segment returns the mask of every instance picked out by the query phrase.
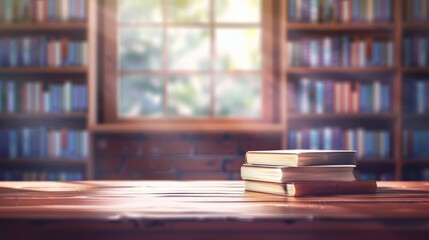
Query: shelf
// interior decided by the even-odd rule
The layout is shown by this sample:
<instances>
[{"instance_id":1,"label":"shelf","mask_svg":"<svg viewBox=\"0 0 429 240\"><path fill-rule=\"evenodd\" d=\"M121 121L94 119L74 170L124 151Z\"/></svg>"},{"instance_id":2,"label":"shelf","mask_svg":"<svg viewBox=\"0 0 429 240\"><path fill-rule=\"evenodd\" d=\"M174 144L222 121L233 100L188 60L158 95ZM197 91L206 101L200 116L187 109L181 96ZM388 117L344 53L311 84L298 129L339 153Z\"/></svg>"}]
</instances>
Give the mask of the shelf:
<instances>
[{"instance_id":1,"label":"shelf","mask_svg":"<svg viewBox=\"0 0 429 240\"><path fill-rule=\"evenodd\" d=\"M0 165L26 165L30 166L39 165L84 165L88 163L88 160L81 160L75 159L77 160L71 159L25 159L19 158L21 159L0 159Z\"/></svg>"},{"instance_id":2,"label":"shelf","mask_svg":"<svg viewBox=\"0 0 429 240\"><path fill-rule=\"evenodd\" d=\"M288 67L286 71L290 74L301 74L322 73L360 73L364 74L373 73L392 73L396 72L396 68L391 67L387 68L388 67Z\"/></svg>"},{"instance_id":3,"label":"shelf","mask_svg":"<svg viewBox=\"0 0 429 240\"><path fill-rule=\"evenodd\" d=\"M284 130L282 124L250 123L244 123L224 123L220 124L202 123L128 123L98 124L89 127L89 130L96 133L103 132L112 133L110 132L129 133L147 132L162 133L180 133L184 132L189 133L259 133L263 134L266 133L276 133L281 134Z\"/></svg>"},{"instance_id":4,"label":"shelf","mask_svg":"<svg viewBox=\"0 0 429 240\"><path fill-rule=\"evenodd\" d=\"M425 120L429 119L429 113L417 114L419 113L405 113L407 114L403 114L403 118L409 120Z\"/></svg>"},{"instance_id":5,"label":"shelf","mask_svg":"<svg viewBox=\"0 0 429 240\"><path fill-rule=\"evenodd\" d=\"M421 22L419 23L403 23L403 25L402 25L404 30L418 30L416 31L427 30L425 31L429 30L429 22Z\"/></svg>"},{"instance_id":6,"label":"shelf","mask_svg":"<svg viewBox=\"0 0 429 240\"><path fill-rule=\"evenodd\" d=\"M287 30L300 31L345 31L343 30L350 31L365 31L371 30L375 31L386 30L394 30L395 25L391 23L287 23L286 26Z\"/></svg>"},{"instance_id":7,"label":"shelf","mask_svg":"<svg viewBox=\"0 0 429 240\"><path fill-rule=\"evenodd\" d=\"M61 22L53 23L54 22L46 23L48 22L40 23L33 23L29 22L31 23L19 23L3 24L5 23L0 24L0 31L5 31L9 32L16 31L26 31L24 32L31 31L64 31L77 30L81 30L83 31L87 29L87 23L85 22L69 22L59 23Z\"/></svg>"},{"instance_id":8,"label":"shelf","mask_svg":"<svg viewBox=\"0 0 429 240\"><path fill-rule=\"evenodd\" d=\"M390 113L369 114L361 113L355 114L357 113L343 114L334 114L336 113L330 114L298 114L294 113L296 114L289 114L288 117L289 120L318 120L325 119L340 120L338 119L347 120L360 120L364 119L373 120L391 120L395 119L395 115Z\"/></svg>"},{"instance_id":9,"label":"shelf","mask_svg":"<svg viewBox=\"0 0 429 240\"><path fill-rule=\"evenodd\" d=\"M0 74L86 74L88 70L87 67L15 67L11 68L7 67L0 67Z\"/></svg>"},{"instance_id":10,"label":"shelf","mask_svg":"<svg viewBox=\"0 0 429 240\"><path fill-rule=\"evenodd\" d=\"M365 165L375 164L382 165L394 165L395 163L396 162L392 160L394 159L375 159L364 158L360 159L357 159L357 165L359 166L360 164Z\"/></svg>"},{"instance_id":11,"label":"shelf","mask_svg":"<svg viewBox=\"0 0 429 240\"><path fill-rule=\"evenodd\" d=\"M408 159L404 159L404 160L403 164L406 165L429 165L429 157L425 158L422 158L418 159L414 158Z\"/></svg>"},{"instance_id":12,"label":"shelf","mask_svg":"<svg viewBox=\"0 0 429 240\"><path fill-rule=\"evenodd\" d=\"M87 115L87 113L82 113L78 112L76 113L37 113L33 114L29 113L17 114L0 114L0 120L4 120L25 119L86 119Z\"/></svg>"},{"instance_id":13,"label":"shelf","mask_svg":"<svg viewBox=\"0 0 429 240\"><path fill-rule=\"evenodd\" d=\"M422 67L424 68L416 67L404 67L402 71L404 72L402 73L415 74L422 73L429 74L429 67Z\"/></svg>"}]
</instances>

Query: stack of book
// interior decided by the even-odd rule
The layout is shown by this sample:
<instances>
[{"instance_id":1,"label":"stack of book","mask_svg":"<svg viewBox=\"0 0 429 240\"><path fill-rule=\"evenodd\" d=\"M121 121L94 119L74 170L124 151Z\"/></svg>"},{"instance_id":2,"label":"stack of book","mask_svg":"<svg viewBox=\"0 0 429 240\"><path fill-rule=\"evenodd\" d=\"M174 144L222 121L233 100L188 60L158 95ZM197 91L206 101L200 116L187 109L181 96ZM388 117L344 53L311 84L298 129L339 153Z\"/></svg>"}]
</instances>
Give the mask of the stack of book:
<instances>
[{"instance_id":1,"label":"stack of book","mask_svg":"<svg viewBox=\"0 0 429 240\"><path fill-rule=\"evenodd\" d=\"M356 152L351 150L277 150L275 151L250 151L246 153L246 162L241 168L241 176L245 181L245 190L251 191L292 196L299 197L303 196L320 195L345 194L354 194L375 193L377 186L375 181L359 181L355 178L354 171L356 165L355 156Z\"/></svg>"}]
</instances>

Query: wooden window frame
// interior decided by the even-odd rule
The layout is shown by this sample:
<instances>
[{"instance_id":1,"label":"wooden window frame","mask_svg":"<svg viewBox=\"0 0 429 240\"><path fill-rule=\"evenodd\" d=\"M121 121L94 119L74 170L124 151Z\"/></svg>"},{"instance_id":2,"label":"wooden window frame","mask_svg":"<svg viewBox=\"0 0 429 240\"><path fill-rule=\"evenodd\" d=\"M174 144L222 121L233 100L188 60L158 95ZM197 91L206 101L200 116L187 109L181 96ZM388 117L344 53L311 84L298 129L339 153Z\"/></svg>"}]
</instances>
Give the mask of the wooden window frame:
<instances>
[{"instance_id":1,"label":"wooden window frame","mask_svg":"<svg viewBox=\"0 0 429 240\"><path fill-rule=\"evenodd\" d=\"M214 111L212 102L211 107L211 115L206 117L173 117L169 116L153 117L146 117L120 118L118 112L118 78L119 74L117 70L118 59L117 55L118 49L118 17L116 0L100 0L99 17L99 29L98 38L100 43L99 48L99 54L100 64L99 71L101 86L100 93L103 104L100 114L103 123L141 123L172 124L170 123L191 124L199 123L210 124L220 124L220 129L222 124L231 123L275 123L278 117L275 109L276 89L276 84L274 80L274 47L275 43L274 32L274 4L275 0L261 0L262 7L260 28L261 34L261 47L262 59L261 70L257 71L262 81L262 89L261 114L260 118L234 117L219 117L213 116ZM221 26L225 25L238 27L242 26L257 25L253 24L228 23L226 24L219 23L215 25L212 21L209 25L214 25ZM253 71L224 71L228 74L233 74L237 76L246 75ZM214 86L212 85L211 89L212 93L211 96L213 102L213 96ZM159 74L165 74L168 70L163 69ZM197 25L199 24L179 24L184 26ZM214 77L213 71L209 71L209 76ZM191 76L191 71L182 73ZM211 57L214 50L212 43L211 50ZM213 36L214 26L210 26ZM164 105L169 104L164 101Z\"/></svg>"}]
</instances>

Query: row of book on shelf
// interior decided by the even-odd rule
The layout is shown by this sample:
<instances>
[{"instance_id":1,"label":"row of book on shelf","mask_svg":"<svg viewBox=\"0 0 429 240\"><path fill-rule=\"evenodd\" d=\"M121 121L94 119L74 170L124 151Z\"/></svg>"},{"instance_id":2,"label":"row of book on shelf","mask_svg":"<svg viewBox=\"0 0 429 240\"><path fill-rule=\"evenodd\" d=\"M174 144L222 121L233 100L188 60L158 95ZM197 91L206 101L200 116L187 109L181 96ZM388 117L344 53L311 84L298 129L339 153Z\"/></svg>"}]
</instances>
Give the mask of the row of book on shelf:
<instances>
[{"instance_id":1,"label":"row of book on shelf","mask_svg":"<svg viewBox=\"0 0 429 240\"><path fill-rule=\"evenodd\" d=\"M413 113L418 113L420 114L429 112L429 81L425 80L409 80L406 84L402 85L404 86L403 96L404 94L404 107L403 105L404 112Z\"/></svg>"},{"instance_id":2,"label":"row of book on shelf","mask_svg":"<svg viewBox=\"0 0 429 240\"><path fill-rule=\"evenodd\" d=\"M306 78L302 78L297 81L289 83L289 88L288 95L290 111L301 113L315 113L319 114L328 113L382 113L391 111L391 88L389 84L378 81L368 82L358 82L325 80L321 80Z\"/></svg>"},{"instance_id":3,"label":"row of book on shelf","mask_svg":"<svg viewBox=\"0 0 429 240\"><path fill-rule=\"evenodd\" d=\"M0 0L0 22L8 24L11 23L40 22L60 22L83 21L87 19L87 0Z\"/></svg>"},{"instance_id":4,"label":"row of book on shelf","mask_svg":"<svg viewBox=\"0 0 429 240\"><path fill-rule=\"evenodd\" d=\"M429 181L429 168L427 167L420 167L416 168L408 168L404 170L404 180L415 181Z\"/></svg>"},{"instance_id":5,"label":"row of book on shelf","mask_svg":"<svg viewBox=\"0 0 429 240\"><path fill-rule=\"evenodd\" d=\"M335 127L325 127L321 128L309 128L289 130L288 135L288 149L311 149L315 150L320 149L324 150L341 149L353 149L357 150L357 158L380 159L385 159L391 157L391 145L392 141L390 132L386 130L372 130L361 128L350 129Z\"/></svg>"},{"instance_id":6,"label":"row of book on shelf","mask_svg":"<svg viewBox=\"0 0 429 240\"><path fill-rule=\"evenodd\" d=\"M429 130L425 129L404 129L403 132L403 147L402 152L403 150L403 156L407 157L416 158L428 158L429 156Z\"/></svg>"},{"instance_id":7,"label":"row of book on shelf","mask_svg":"<svg viewBox=\"0 0 429 240\"><path fill-rule=\"evenodd\" d=\"M394 173L389 171L380 171L382 172L376 171L363 171L365 172L360 171L359 172L357 175L360 180L368 180L387 181L394 181L395 179Z\"/></svg>"},{"instance_id":8,"label":"row of book on shelf","mask_svg":"<svg viewBox=\"0 0 429 240\"><path fill-rule=\"evenodd\" d=\"M404 17L407 22L425 22L429 21L429 0L402 0L403 4Z\"/></svg>"},{"instance_id":9,"label":"row of book on shelf","mask_svg":"<svg viewBox=\"0 0 429 240\"><path fill-rule=\"evenodd\" d=\"M288 20L291 22L320 23L359 23L366 22L364 23L379 22L391 22L393 18L392 16L393 12L393 4L392 0L288 0Z\"/></svg>"},{"instance_id":10,"label":"row of book on shelf","mask_svg":"<svg viewBox=\"0 0 429 240\"><path fill-rule=\"evenodd\" d=\"M24 171L14 170L7 170L5 171L0 171L0 180L3 181L79 181L84 180L83 172L73 171L32 171L28 170Z\"/></svg>"},{"instance_id":11,"label":"row of book on shelf","mask_svg":"<svg viewBox=\"0 0 429 240\"><path fill-rule=\"evenodd\" d=\"M392 67L394 64L394 45L392 40L380 39L377 40L370 37L366 38L352 38L348 36L328 37L321 37L323 36L293 40L289 40L287 44L288 56L288 65L292 67Z\"/></svg>"},{"instance_id":12,"label":"row of book on shelf","mask_svg":"<svg viewBox=\"0 0 429 240\"><path fill-rule=\"evenodd\" d=\"M59 38L43 36L28 36L24 37L4 37L0 38L0 67L23 67L68 66L87 66L87 42L82 40L77 40L64 37Z\"/></svg>"},{"instance_id":13,"label":"row of book on shelf","mask_svg":"<svg viewBox=\"0 0 429 240\"><path fill-rule=\"evenodd\" d=\"M54 159L86 160L88 156L89 144L88 133L86 130L64 129L49 129L46 127L24 127L26 128L14 129L0 129L0 157L7 158L11 160L23 158L24 159L39 159L37 160Z\"/></svg>"},{"instance_id":14,"label":"row of book on shelf","mask_svg":"<svg viewBox=\"0 0 429 240\"><path fill-rule=\"evenodd\" d=\"M407 37L403 39L404 65L407 67L425 67L429 66L429 37L425 36L426 37L420 36L415 36L413 37Z\"/></svg>"},{"instance_id":15,"label":"row of book on shelf","mask_svg":"<svg viewBox=\"0 0 429 240\"><path fill-rule=\"evenodd\" d=\"M0 81L0 113L14 114L15 113L59 113L82 112L86 112L88 103L87 90L87 86L84 84L75 84L70 81L66 81L62 84L46 83L39 81L24 82L10 81Z\"/></svg>"}]
</instances>

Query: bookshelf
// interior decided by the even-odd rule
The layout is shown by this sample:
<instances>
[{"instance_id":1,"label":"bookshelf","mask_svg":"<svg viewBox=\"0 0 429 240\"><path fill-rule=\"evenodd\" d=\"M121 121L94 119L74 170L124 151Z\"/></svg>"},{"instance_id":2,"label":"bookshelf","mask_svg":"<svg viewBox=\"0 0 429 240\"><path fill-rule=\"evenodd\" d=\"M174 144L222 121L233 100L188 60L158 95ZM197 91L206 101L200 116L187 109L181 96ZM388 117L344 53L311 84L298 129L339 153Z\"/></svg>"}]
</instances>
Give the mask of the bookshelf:
<instances>
[{"instance_id":1,"label":"bookshelf","mask_svg":"<svg viewBox=\"0 0 429 240\"><path fill-rule=\"evenodd\" d=\"M385 157L362 156L358 160L358 169L363 173L361 178L370 178L400 180L422 180L428 177L429 156L422 153L423 157L406 155L405 142L404 129L429 129L427 122L428 118L427 107L419 112L409 110L407 96L414 96L413 92L404 92L407 85L414 81L429 82L429 63L425 56L420 59L406 60L406 50L404 44L408 38L429 38L429 2L425 1L392 0L390 5L384 0L355 1L351 0L339 1L314 1L322 4L315 7L308 1L285 0L281 2L280 34L281 70L280 84L281 88L280 107L282 111L281 122L284 130L283 141L283 148L294 146L288 133L302 130L309 131L322 128L335 125L341 129L364 128L370 131L387 130L390 134L390 155ZM396 99L401 99L388 106L389 111L381 111L370 112L362 111L352 112L322 111L316 114L317 103L306 107L305 113L298 112L304 98L306 89L299 88L294 94L289 89L297 86L304 77L313 84L317 81L349 82L353 84L357 82L361 84L377 81L388 84L390 88L387 100L391 102ZM370 43L372 47L365 46L362 53L363 58L370 56L371 62L378 63L374 59L374 42L380 39L391 43L393 47L393 54L389 64L381 66L355 66L341 62L322 66L326 58L332 61L333 56L311 56L311 49L302 42L315 40L322 41L318 47L323 50L323 39L330 38L332 43L336 37L349 37L352 41L360 41ZM289 42L297 42L299 50L305 51L298 57L307 56L297 62L313 65L304 67L291 64L291 55L297 50L291 47ZM309 99L317 98L317 90L311 90ZM429 51L425 50L423 45L423 49L411 50L428 55ZM382 101L383 97L376 97L370 103ZM291 109L291 94L296 96ZM340 50L339 56L343 61L344 53ZM358 92L360 98L364 94L361 88ZM331 7L323 6L327 2L332 2ZM352 54L360 51L351 47ZM391 9L391 16L388 11L382 9ZM330 55L339 54L331 51ZM345 99L344 96L334 100ZM414 64L405 64L409 61ZM318 135L324 135L319 131Z\"/></svg>"},{"instance_id":2,"label":"bookshelf","mask_svg":"<svg viewBox=\"0 0 429 240\"><path fill-rule=\"evenodd\" d=\"M94 110L89 108L94 106L89 97L96 80L96 1L81 0L61 1L43 1L30 0L21 2L15 1L5 1L4 8L0 10L0 42L2 50L9 46L19 46L8 52L0 52L0 105L0 121L1 129L0 136L5 143L0 150L0 180L93 180L91 137L87 127L95 120Z\"/></svg>"}]
</instances>

